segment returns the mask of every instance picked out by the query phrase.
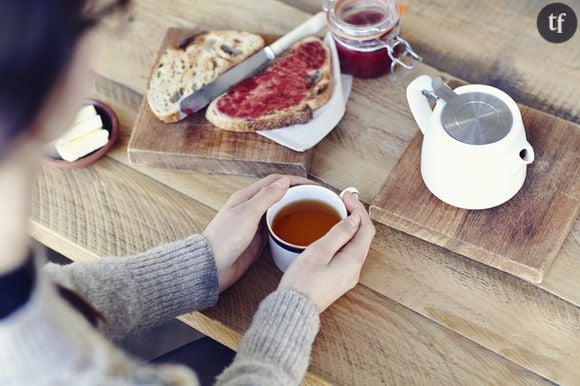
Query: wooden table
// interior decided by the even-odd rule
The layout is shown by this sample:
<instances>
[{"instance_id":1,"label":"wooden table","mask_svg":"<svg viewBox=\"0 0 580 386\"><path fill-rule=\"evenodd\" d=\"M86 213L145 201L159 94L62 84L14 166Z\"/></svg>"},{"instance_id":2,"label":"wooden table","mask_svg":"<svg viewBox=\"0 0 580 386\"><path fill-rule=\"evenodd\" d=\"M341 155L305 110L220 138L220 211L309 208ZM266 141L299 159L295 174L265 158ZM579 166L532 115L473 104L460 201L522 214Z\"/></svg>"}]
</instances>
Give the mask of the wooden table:
<instances>
[{"instance_id":1,"label":"wooden table","mask_svg":"<svg viewBox=\"0 0 580 386\"><path fill-rule=\"evenodd\" d=\"M358 286L322 315L321 331L315 343L306 384L328 383L350 385L401 384L580 384L580 226L578 220L542 285L534 285L380 224ZM31 222L31 236L76 261L136 252L201 231L233 191L251 183L253 179L156 170L129 165L126 154L126 145L152 62L167 26L208 26L215 29L240 29L263 33L283 34L319 9L319 0L202 1L169 1L137 0L129 28L122 37L110 31L98 32L102 48L96 60L92 95L110 103L121 117L123 136L110 156L82 170L60 170L44 167L39 173ZM416 73L440 74L500 86L521 102L578 123L580 119L580 34L560 46L544 42L537 33L535 19L544 1L490 1L482 2L409 0L403 34L426 59ZM357 185L368 204L415 132L403 93L407 79L383 78L371 81L355 80L347 114L338 128L316 148L310 175L338 189ZM235 350L260 300L276 287L280 274L265 255L239 283L222 295L216 308L180 317L183 321Z\"/></svg>"}]
</instances>

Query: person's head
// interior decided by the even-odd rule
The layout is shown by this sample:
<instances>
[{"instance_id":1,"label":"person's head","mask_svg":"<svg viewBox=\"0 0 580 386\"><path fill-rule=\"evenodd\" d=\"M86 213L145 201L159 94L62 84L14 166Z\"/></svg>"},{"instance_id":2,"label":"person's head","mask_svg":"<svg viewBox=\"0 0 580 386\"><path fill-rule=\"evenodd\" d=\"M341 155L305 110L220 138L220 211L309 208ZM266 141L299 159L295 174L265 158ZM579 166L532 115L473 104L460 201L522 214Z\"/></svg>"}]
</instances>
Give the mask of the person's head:
<instances>
[{"instance_id":1,"label":"person's head","mask_svg":"<svg viewBox=\"0 0 580 386\"><path fill-rule=\"evenodd\" d=\"M0 5L0 163L6 154L31 139L51 140L60 135L74 115L76 107L80 106L87 82L88 68L85 40L86 32L99 22L106 15L127 4L128 0L1 0Z\"/></svg>"},{"instance_id":2,"label":"person's head","mask_svg":"<svg viewBox=\"0 0 580 386\"><path fill-rule=\"evenodd\" d=\"M104 17L127 5L128 0L0 0L0 168L2 207L0 219L0 248L3 255L13 253L12 258L15 262L27 247L25 232L28 215L28 192L33 170L38 162L42 143L56 138L67 128L81 104L88 82L88 61L87 32ZM77 293L63 287L57 287L63 298L95 325L103 317ZM31 154L34 150L39 154Z\"/></svg>"}]
</instances>

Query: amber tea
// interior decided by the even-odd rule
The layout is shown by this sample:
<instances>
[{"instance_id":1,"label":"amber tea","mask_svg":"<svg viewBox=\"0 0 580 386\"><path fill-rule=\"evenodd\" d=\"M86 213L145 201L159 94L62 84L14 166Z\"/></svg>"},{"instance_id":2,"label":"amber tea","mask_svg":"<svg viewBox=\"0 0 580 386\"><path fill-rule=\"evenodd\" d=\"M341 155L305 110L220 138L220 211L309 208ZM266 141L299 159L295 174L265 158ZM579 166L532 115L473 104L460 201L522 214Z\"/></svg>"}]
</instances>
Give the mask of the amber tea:
<instances>
[{"instance_id":1,"label":"amber tea","mask_svg":"<svg viewBox=\"0 0 580 386\"><path fill-rule=\"evenodd\" d=\"M322 201L314 200L300 200L289 204L281 209L274 218L272 224L272 229L275 234L285 242L300 246L307 246L323 236L337 223L341 220L340 214L333 208Z\"/></svg>"}]
</instances>

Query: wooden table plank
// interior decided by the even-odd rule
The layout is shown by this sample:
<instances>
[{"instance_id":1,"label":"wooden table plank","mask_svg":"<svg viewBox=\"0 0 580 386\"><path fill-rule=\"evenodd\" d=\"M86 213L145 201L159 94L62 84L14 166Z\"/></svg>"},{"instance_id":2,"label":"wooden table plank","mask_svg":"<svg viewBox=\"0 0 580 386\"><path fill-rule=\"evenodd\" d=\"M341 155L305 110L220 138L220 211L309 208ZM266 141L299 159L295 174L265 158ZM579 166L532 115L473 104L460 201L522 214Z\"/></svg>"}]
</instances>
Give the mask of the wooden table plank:
<instances>
[{"instance_id":1,"label":"wooden table plank","mask_svg":"<svg viewBox=\"0 0 580 386\"><path fill-rule=\"evenodd\" d=\"M337 129L326 139L316 147L311 168L311 175L328 182L339 189L354 185L361 189L363 200L370 202L416 131L408 129L412 121L404 95L404 83L386 78L373 81L356 80L346 116ZM203 174L194 174L185 180L182 173L147 169L139 169L172 187L200 200L214 208L218 208L225 203L231 192L248 184L254 180L243 177L208 176ZM579 223L577 219L576 224L554 262L546 278L540 286L576 305L580 306L580 261L576 258L580 250ZM125 148L141 96L123 86L99 76L99 81L93 84L95 95L111 103L119 114L123 125L123 131L120 142L125 145L116 148L112 153L113 157L127 164ZM424 65L424 72L434 75L442 74ZM374 88L382 90L383 95L376 95ZM355 114L363 108L366 114Z\"/></svg>"},{"instance_id":2,"label":"wooden table plank","mask_svg":"<svg viewBox=\"0 0 580 386\"><path fill-rule=\"evenodd\" d=\"M580 355L580 308L554 296L539 287L387 227L378 226L379 232L362 274L361 283L372 289L500 354L513 360L552 380L565 383L578 377L578 359ZM231 192L249 181L244 179L193 173L169 172L146 168L136 168L142 172L218 210ZM129 107L123 107L120 114L122 130L121 144L110 155L127 165L125 146L135 112ZM122 105L125 101L139 98L123 98L117 101L114 95L123 95L131 91L112 92L113 88L124 88L99 76L95 84L98 97L115 105ZM332 147L338 152L333 156L341 158L351 153L348 143L343 146L339 141L325 140L321 145ZM353 172L351 176L356 186L365 177ZM566 272L571 281L578 277L577 272ZM554 264L563 256L575 261L574 255L559 255ZM359 131L358 139L368 137ZM334 177L326 178L322 173L323 179L332 181ZM578 246L571 245L571 250L578 250ZM452 320L448 315L458 315ZM526 347L535 347L527 352ZM356 143L355 148L364 147ZM466 322L459 323L459 317ZM376 181L377 189L381 181ZM397 121L408 119L401 117Z\"/></svg>"},{"instance_id":3,"label":"wooden table plank","mask_svg":"<svg viewBox=\"0 0 580 386\"><path fill-rule=\"evenodd\" d=\"M546 384L545 380L459 335L360 285L322 316L322 331L315 344L310 371L333 383L354 384L376 384L388 381L398 383L411 381L462 384L508 381L529 384ZM63 249L63 239L68 240L69 257L75 258L74 249L77 245L83 258L107 255L122 255L134 253L200 231L212 217L215 211L114 160L105 157L95 165L79 170L63 170L44 167L39 172L32 216L33 235L50 246ZM266 254L236 286L222 295L219 304L203 314L232 330L228 338L230 343L238 338L248 326L260 300L275 288L282 274L274 268L270 258ZM195 316L182 318L188 322L195 322Z\"/></svg>"},{"instance_id":4,"label":"wooden table plank","mask_svg":"<svg viewBox=\"0 0 580 386\"><path fill-rule=\"evenodd\" d=\"M565 43L555 44L547 42L539 35L536 25L537 14L548 3L542 0L522 1L471 1L455 0L443 2L435 0L404 0L407 7L403 20L403 37L408 40L419 54L423 56L426 63L472 83L483 83L499 87L508 93L518 102L580 124L580 72L580 48L578 31L574 37ZM282 0L288 4L310 13L315 13L321 9L320 0ZM579 1L568 3L579 14Z\"/></svg>"},{"instance_id":5,"label":"wooden table plank","mask_svg":"<svg viewBox=\"0 0 580 386\"><path fill-rule=\"evenodd\" d=\"M569 235L565 241L559 253L541 286L546 290L580 307L580 282L578 274L580 271L580 218L578 218Z\"/></svg>"}]
</instances>

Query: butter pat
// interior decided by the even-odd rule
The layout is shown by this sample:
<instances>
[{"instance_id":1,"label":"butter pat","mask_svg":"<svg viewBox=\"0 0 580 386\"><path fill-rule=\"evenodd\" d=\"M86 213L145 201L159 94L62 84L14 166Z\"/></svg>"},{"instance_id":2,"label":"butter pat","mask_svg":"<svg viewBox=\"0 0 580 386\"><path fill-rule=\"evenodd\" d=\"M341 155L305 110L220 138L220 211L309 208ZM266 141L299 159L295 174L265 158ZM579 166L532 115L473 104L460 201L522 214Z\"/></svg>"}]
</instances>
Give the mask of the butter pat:
<instances>
[{"instance_id":1,"label":"butter pat","mask_svg":"<svg viewBox=\"0 0 580 386\"><path fill-rule=\"evenodd\" d=\"M71 162L75 161L84 156L106 145L109 139L109 131L102 129L92 131L74 139L66 142L56 143L56 149L62 159Z\"/></svg>"},{"instance_id":2,"label":"butter pat","mask_svg":"<svg viewBox=\"0 0 580 386\"><path fill-rule=\"evenodd\" d=\"M97 113L96 109L94 105L86 105L81 108L81 109L77 114L74 120L72 125L73 127L80 123L89 119L97 115Z\"/></svg>"},{"instance_id":3,"label":"butter pat","mask_svg":"<svg viewBox=\"0 0 580 386\"><path fill-rule=\"evenodd\" d=\"M88 119L76 124L55 142L59 144L71 141L84 135L96 130L103 128L103 123L100 115L94 115Z\"/></svg>"},{"instance_id":4,"label":"butter pat","mask_svg":"<svg viewBox=\"0 0 580 386\"><path fill-rule=\"evenodd\" d=\"M74 120L73 126L62 136L54 142L54 147L61 158L67 161L72 162L77 160L102 147L108 143L109 137L109 132L103 129L103 122L94 105L85 105L77 114Z\"/></svg>"}]
</instances>

